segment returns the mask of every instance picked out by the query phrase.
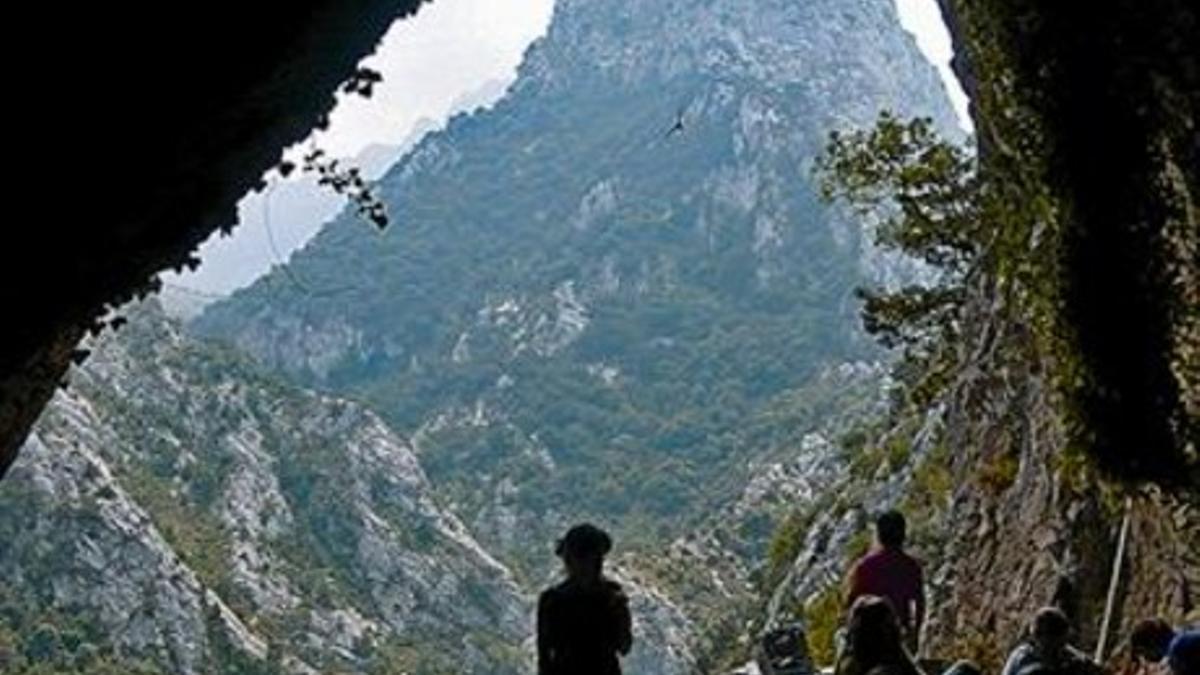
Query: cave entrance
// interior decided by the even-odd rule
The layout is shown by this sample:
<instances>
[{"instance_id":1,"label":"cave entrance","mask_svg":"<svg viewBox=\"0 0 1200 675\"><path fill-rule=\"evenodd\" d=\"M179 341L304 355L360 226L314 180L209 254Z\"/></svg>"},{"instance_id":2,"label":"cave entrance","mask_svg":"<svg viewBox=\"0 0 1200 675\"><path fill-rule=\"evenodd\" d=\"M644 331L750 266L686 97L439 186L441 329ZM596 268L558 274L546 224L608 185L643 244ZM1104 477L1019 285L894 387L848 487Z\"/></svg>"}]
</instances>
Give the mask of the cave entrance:
<instances>
[{"instance_id":1,"label":"cave entrance","mask_svg":"<svg viewBox=\"0 0 1200 675\"><path fill-rule=\"evenodd\" d=\"M796 494L817 489L818 466L783 461L793 447L814 458L834 451L824 420L869 410L883 371L851 333L856 236L822 211L812 186L789 193L816 146L820 97L838 88L895 102L914 91L913 110L932 102L945 128L955 129L954 108L899 20L925 41L936 22L929 1L826 26L853 36L854 59L821 63L872 81L859 91L797 78L747 84L705 69L739 58L736 39L718 39L679 76L670 60L628 60L602 42L628 40L649 54L679 36L664 25L567 2L560 37L533 43L551 19L549 0L511 8L476 0L440 0L386 36L375 56L356 65L325 128L291 147L237 207L239 227L200 246L197 268L163 273L156 297L116 308L32 434L12 480L0 485L0 504L34 518L8 519L5 552L29 577L1 594L0 665L53 663L69 670L169 666L183 672L216 662L226 672L300 671L314 663L391 670L455 670L458 657L500 672L517 672L526 662L531 593L556 572L550 543L573 519L590 514L620 522L618 567L647 623L636 657L648 672L681 672L703 658L686 640L692 623L717 621L713 605L682 609L659 590L685 591L689 571L710 570L703 593L749 588L749 557L763 554L781 512L763 498L762 476L779 478ZM855 34L859 18L887 39L902 87L873 71L876 36ZM154 260L184 260L210 224L194 225L185 245L151 241ZM807 15L792 7L774 48L797 49ZM744 500L735 528L717 531L704 517ZM407 176L461 170L406 193ZM622 64L647 82L609 77ZM750 18L734 10L707 30ZM790 221L820 224L798 234L786 231ZM815 250L804 265L785 266L801 250ZM544 91L554 93L525 110L517 106ZM134 627L116 639L113 616ZM802 138L796 149L779 149L780 138ZM404 318L402 331L384 327L388 316ZM597 74L579 56L599 54ZM275 148L298 133L274 133Z\"/></svg>"}]
</instances>

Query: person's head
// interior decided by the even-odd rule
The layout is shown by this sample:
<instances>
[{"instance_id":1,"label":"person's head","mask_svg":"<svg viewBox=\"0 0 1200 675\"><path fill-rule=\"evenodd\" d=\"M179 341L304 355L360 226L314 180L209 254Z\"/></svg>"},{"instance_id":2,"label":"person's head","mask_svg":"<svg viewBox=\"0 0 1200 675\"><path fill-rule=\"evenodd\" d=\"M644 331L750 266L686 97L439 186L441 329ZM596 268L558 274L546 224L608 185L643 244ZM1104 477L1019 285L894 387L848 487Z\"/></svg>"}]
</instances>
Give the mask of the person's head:
<instances>
[{"instance_id":1,"label":"person's head","mask_svg":"<svg viewBox=\"0 0 1200 675\"><path fill-rule=\"evenodd\" d=\"M587 522L570 528L564 537L557 542L556 553L562 560L568 576L574 579L588 579L598 577L602 571L604 557L612 549L612 541L608 534L601 529Z\"/></svg>"},{"instance_id":2,"label":"person's head","mask_svg":"<svg viewBox=\"0 0 1200 675\"><path fill-rule=\"evenodd\" d=\"M1070 622L1064 613L1058 607L1044 607L1036 613L1030 627L1030 637L1033 647L1043 654L1049 656L1060 654L1068 645L1070 633Z\"/></svg>"},{"instance_id":3,"label":"person's head","mask_svg":"<svg viewBox=\"0 0 1200 675\"><path fill-rule=\"evenodd\" d=\"M1152 618L1139 621L1133 628L1130 638L1130 648L1134 659L1142 659L1152 662L1159 662L1165 658L1168 648L1175 636L1175 632L1167 622L1160 618Z\"/></svg>"},{"instance_id":4,"label":"person's head","mask_svg":"<svg viewBox=\"0 0 1200 675\"><path fill-rule=\"evenodd\" d=\"M1200 675L1200 631L1189 630L1177 633L1169 646L1166 656L1167 663L1173 675Z\"/></svg>"},{"instance_id":5,"label":"person's head","mask_svg":"<svg viewBox=\"0 0 1200 675\"><path fill-rule=\"evenodd\" d=\"M903 547L906 537L906 522L904 516L899 512L892 509L879 515L875 522L876 538L879 544L885 548L899 549Z\"/></svg>"},{"instance_id":6,"label":"person's head","mask_svg":"<svg viewBox=\"0 0 1200 675\"><path fill-rule=\"evenodd\" d=\"M897 656L903 653L902 632L895 611L890 602L878 596L864 595L857 598L850 608L846 635L848 652L863 668L868 669L880 664L895 663Z\"/></svg>"}]
</instances>

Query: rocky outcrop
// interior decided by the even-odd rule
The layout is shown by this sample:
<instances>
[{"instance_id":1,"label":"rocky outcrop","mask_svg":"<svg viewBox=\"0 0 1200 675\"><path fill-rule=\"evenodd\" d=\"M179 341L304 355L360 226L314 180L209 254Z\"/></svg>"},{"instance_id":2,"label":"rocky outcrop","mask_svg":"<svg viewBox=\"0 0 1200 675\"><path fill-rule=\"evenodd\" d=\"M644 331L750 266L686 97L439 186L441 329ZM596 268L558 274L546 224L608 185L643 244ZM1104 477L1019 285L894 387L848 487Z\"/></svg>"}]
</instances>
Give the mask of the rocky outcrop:
<instances>
[{"instance_id":1,"label":"rocky outcrop","mask_svg":"<svg viewBox=\"0 0 1200 675\"><path fill-rule=\"evenodd\" d=\"M946 655L967 654L986 663L998 664L1039 605L1060 604L1075 622L1076 638L1090 651L1098 643L1123 519L1130 517L1126 555L1119 565L1117 592L1105 657L1109 659L1137 619L1158 615L1180 622L1197 607L1200 567L1200 510L1153 487L1128 486L1107 478L1077 449L1069 446L1059 400L1042 375L1050 369L1018 359L999 358L989 367L972 368L952 396L946 413L943 440L951 450L954 489L944 511L937 516L938 544L927 553L936 583L926 641L932 651Z\"/></svg>"},{"instance_id":2,"label":"rocky outcrop","mask_svg":"<svg viewBox=\"0 0 1200 675\"><path fill-rule=\"evenodd\" d=\"M0 560L10 572L8 598L24 617L69 612L87 623L104 648L128 658L145 658L177 673L201 673L231 667L229 658L261 662L286 655L296 670L371 666L378 651L393 643L416 642L420 659L453 653L462 672L515 672L524 660L518 646L529 630L529 599L507 568L483 549L456 516L441 505L409 445L370 413L357 406L280 385L185 337L156 308L140 307L119 335L100 340L88 365L73 373L70 390L56 396L0 494L7 529Z\"/></svg>"},{"instance_id":3,"label":"rocky outcrop","mask_svg":"<svg viewBox=\"0 0 1200 675\"><path fill-rule=\"evenodd\" d=\"M214 641L225 640L252 658L265 659L267 646L262 637L252 632L218 595L210 591L154 525L154 518L124 491L110 466L98 450L98 444L116 441L95 418L97 414L85 398L60 394L51 405L55 423L45 423L27 442L20 462L0 492L6 524L0 557L9 573L4 599L10 608L22 613L57 611L87 620L93 629L112 640L105 647L123 654L144 656L172 664L176 673L209 673Z\"/></svg>"},{"instance_id":4,"label":"rocky outcrop","mask_svg":"<svg viewBox=\"0 0 1200 675\"><path fill-rule=\"evenodd\" d=\"M930 633L935 644L995 656L1016 635L1023 617L1055 595L1073 612L1080 640L1096 644L1121 523L1129 517L1129 536L1108 646L1118 645L1133 619L1156 613L1177 621L1196 609L1200 561L1200 514L1197 510L1198 451L1197 270L1197 149L1197 53L1189 48L1197 19L1195 7L1179 2L1160 2L1152 13L1136 3L1116 2L1102 8L1052 7L1023 2L965 2L942 1L960 56L955 66L967 78L984 166L1020 201L1039 200L1050 208L1021 232L1021 246L1001 254L1022 259L1036 280L1024 280L1025 305L1001 320L1008 299L988 288L974 293L981 308L970 333L966 371L948 406L947 430L955 451L955 478L974 487L957 489L946 513L942 601ZM1108 160L1096 164L1092 152L1102 142ZM976 631L1001 637L986 645Z\"/></svg>"},{"instance_id":5,"label":"rocky outcrop","mask_svg":"<svg viewBox=\"0 0 1200 675\"><path fill-rule=\"evenodd\" d=\"M859 453L871 470L846 476L810 508L799 552L768 604L769 617L799 615L822 626L837 619L840 603L822 604L829 593L837 596L849 561L866 546L870 514L895 506L908 513L917 555L926 562L930 610L922 644L926 656L943 659L972 658L990 668L998 668L1037 608L1051 603L1063 607L1074 621L1076 641L1091 654L1101 632L1123 520L1129 518L1126 553L1120 562L1105 656L1112 663L1126 656L1119 648L1136 619L1160 615L1178 623L1193 615L1200 600L1200 513L1191 502L1154 487L1137 487L1108 478L1080 450L1069 446L1061 399L1046 379L1051 366L1040 360L1023 324L1004 319L984 292L974 294L979 307L962 350L965 355L957 380L923 417L902 419ZM900 461L889 462L874 453L885 447L904 447Z\"/></svg>"}]
</instances>

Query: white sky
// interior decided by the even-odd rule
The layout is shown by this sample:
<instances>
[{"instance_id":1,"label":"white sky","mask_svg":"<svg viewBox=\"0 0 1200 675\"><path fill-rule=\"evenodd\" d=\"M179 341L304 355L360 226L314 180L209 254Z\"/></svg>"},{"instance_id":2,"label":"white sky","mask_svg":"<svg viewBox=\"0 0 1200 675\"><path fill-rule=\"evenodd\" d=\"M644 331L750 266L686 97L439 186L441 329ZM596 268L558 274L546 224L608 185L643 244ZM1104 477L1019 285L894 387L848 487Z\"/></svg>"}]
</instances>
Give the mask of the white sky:
<instances>
[{"instance_id":1,"label":"white sky","mask_svg":"<svg viewBox=\"0 0 1200 675\"><path fill-rule=\"evenodd\" d=\"M351 156L370 143L398 143L422 116L441 122L451 111L452 102L494 80L510 82L528 44L545 32L552 12L553 0L440 0L424 5L415 17L395 23L374 55L362 64L381 72L383 81L370 99L345 96L331 117L330 131L316 136L317 145L336 156Z\"/></svg>"},{"instance_id":2,"label":"white sky","mask_svg":"<svg viewBox=\"0 0 1200 675\"><path fill-rule=\"evenodd\" d=\"M396 23L376 52L363 64L381 72L385 79L372 98L345 97L332 116L330 131L317 136L317 144L336 156L351 156L372 142L397 142L422 116L440 121L450 113L454 100L492 80L510 81L527 45L546 30L554 0L438 0L423 7L415 18ZM940 70L960 121L967 127L966 98L949 68L951 43L935 0L896 0L903 26L916 36L919 47Z\"/></svg>"},{"instance_id":3,"label":"white sky","mask_svg":"<svg viewBox=\"0 0 1200 675\"><path fill-rule=\"evenodd\" d=\"M555 0L438 0L424 5L416 16L396 23L364 65L380 72L384 78L370 99L342 95L327 131L314 134L314 143L336 157L356 156L368 144L398 144L423 117L442 125L463 98L497 83L510 84L527 45L546 31ZM319 223L297 229L289 239L286 223L276 223L280 247L264 245L262 228L244 222L228 239L211 238L198 252L205 263L198 272L163 275L167 285L207 293L226 293L260 275L305 242ZM965 96L949 68L951 52L949 35L941 19L936 0L896 0L902 25L915 35L919 47L939 69L963 128L970 131ZM307 142L289 152L294 159L308 147Z\"/></svg>"},{"instance_id":4,"label":"white sky","mask_svg":"<svg viewBox=\"0 0 1200 675\"><path fill-rule=\"evenodd\" d=\"M901 22L904 28L914 35L920 48L927 58L938 68L961 127L968 132L972 131L972 123L968 113L968 99L950 67L952 52L950 36L944 23L936 0L896 0Z\"/></svg>"}]
</instances>

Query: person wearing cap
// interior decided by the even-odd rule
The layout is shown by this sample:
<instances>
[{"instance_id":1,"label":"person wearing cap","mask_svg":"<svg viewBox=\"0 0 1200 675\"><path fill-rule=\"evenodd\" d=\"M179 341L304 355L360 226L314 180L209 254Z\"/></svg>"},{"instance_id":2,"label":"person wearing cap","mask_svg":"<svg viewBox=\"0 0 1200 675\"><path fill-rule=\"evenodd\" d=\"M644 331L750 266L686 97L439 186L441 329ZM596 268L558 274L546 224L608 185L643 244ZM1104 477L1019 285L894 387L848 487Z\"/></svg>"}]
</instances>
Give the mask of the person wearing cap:
<instances>
[{"instance_id":1,"label":"person wearing cap","mask_svg":"<svg viewBox=\"0 0 1200 675\"><path fill-rule=\"evenodd\" d=\"M1134 627L1130 637L1130 648L1135 661L1152 664L1158 673L1174 675L1200 675L1200 630L1194 629L1175 630L1167 621L1161 618L1140 620Z\"/></svg>"},{"instance_id":2,"label":"person wearing cap","mask_svg":"<svg viewBox=\"0 0 1200 675\"><path fill-rule=\"evenodd\" d=\"M627 599L620 586L603 575L603 561L613 546L610 536L595 525L583 524L571 528L557 544L556 553L562 560L566 576L564 581L544 591L539 598L537 614L538 675L621 675L619 656L628 655L632 645L631 618Z\"/></svg>"}]
</instances>

